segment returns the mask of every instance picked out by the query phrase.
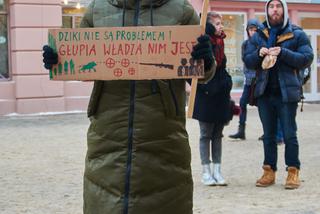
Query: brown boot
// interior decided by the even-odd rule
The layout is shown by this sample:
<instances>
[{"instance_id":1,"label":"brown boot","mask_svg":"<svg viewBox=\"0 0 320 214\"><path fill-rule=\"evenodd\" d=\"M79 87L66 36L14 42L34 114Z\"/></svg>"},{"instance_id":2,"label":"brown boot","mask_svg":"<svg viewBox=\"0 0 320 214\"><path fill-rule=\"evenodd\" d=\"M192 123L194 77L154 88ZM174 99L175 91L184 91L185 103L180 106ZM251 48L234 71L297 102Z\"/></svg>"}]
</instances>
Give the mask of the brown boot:
<instances>
[{"instance_id":1,"label":"brown boot","mask_svg":"<svg viewBox=\"0 0 320 214\"><path fill-rule=\"evenodd\" d=\"M288 175L285 186L285 189L297 189L300 185L299 173L299 169L295 167L288 167Z\"/></svg>"},{"instance_id":2,"label":"brown boot","mask_svg":"<svg viewBox=\"0 0 320 214\"><path fill-rule=\"evenodd\" d=\"M262 167L264 171L264 173L261 178L257 180L256 185L258 187L267 187L275 183L275 170L274 172L270 165L265 165Z\"/></svg>"}]
</instances>

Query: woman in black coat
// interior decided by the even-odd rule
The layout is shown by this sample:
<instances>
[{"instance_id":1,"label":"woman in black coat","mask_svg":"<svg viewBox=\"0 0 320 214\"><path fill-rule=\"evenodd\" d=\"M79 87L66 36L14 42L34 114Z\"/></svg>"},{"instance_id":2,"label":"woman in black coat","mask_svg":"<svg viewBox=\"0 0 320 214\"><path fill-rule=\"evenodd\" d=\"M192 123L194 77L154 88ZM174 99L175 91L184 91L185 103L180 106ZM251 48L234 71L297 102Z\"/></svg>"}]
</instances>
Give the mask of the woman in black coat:
<instances>
[{"instance_id":1,"label":"woman in black coat","mask_svg":"<svg viewBox=\"0 0 320 214\"><path fill-rule=\"evenodd\" d=\"M203 167L202 182L205 185L227 185L221 174L221 162L222 144L221 146L223 128L232 118L230 93L232 86L232 81L231 77L226 70L226 57L224 53L224 39L226 36L223 31L222 16L215 12L209 12L207 17L206 32L209 35L214 55L217 63L216 74L210 81L205 84L198 84L197 89L193 118L199 120L200 130L200 151L201 163ZM210 143L211 145L211 162L210 159ZM212 161L213 168L209 165Z\"/></svg>"}]
</instances>

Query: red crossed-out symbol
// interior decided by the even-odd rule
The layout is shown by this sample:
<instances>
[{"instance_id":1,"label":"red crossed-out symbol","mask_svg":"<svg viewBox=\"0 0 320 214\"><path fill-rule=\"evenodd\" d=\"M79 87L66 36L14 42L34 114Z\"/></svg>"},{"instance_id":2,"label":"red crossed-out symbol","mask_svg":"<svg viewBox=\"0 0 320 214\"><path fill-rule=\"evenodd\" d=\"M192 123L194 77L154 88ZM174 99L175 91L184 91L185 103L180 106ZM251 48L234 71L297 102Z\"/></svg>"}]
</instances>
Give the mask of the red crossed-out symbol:
<instances>
[{"instance_id":1,"label":"red crossed-out symbol","mask_svg":"<svg viewBox=\"0 0 320 214\"><path fill-rule=\"evenodd\" d=\"M123 67L127 67L131 64L130 63L129 59L125 58L121 60L121 64Z\"/></svg>"},{"instance_id":2,"label":"red crossed-out symbol","mask_svg":"<svg viewBox=\"0 0 320 214\"><path fill-rule=\"evenodd\" d=\"M129 75L135 75L135 68L131 68L133 67L129 68L128 71Z\"/></svg>"},{"instance_id":3,"label":"red crossed-out symbol","mask_svg":"<svg viewBox=\"0 0 320 214\"><path fill-rule=\"evenodd\" d=\"M113 68L115 65L115 60L111 58L107 58L105 62L105 63L108 68Z\"/></svg>"},{"instance_id":4,"label":"red crossed-out symbol","mask_svg":"<svg viewBox=\"0 0 320 214\"><path fill-rule=\"evenodd\" d=\"M119 77L121 77L123 75L123 71L119 68L115 68L117 69L114 69L114 76Z\"/></svg>"}]
</instances>

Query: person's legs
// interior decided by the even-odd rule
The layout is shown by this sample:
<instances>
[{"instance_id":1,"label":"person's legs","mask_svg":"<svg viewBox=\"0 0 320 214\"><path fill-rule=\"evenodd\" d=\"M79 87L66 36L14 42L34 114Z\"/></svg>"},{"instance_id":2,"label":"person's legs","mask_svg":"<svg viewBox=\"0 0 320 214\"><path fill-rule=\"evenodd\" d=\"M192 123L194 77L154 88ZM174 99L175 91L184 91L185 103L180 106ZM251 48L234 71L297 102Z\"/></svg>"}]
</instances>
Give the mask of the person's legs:
<instances>
[{"instance_id":1,"label":"person's legs","mask_svg":"<svg viewBox=\"0 0 320 214\"><path fill-rule=\"evenodd\" d=\"M215 163L221 163L222 149L222 141L224 125L222 124L215 124L214 129L213 127L211 142L212 142L211 146L212 145L211 149L212 153L212 162Z\"/></svg>"},{"instance_id":2,"label":"person's legs","mask_svg":"<svg viewBox=\"0 0 320 214\"><path fill-rule=\"evenodd\" d=\"M262 122L263 129L264 135L263 139L264 147L264 165L270 165L273 170L276 171L277 169L277 146L276 141L277 119L277 113L275 103L274 103L276 98L272 96L265 96L258 99L258 110L261 122Z\"/></svg>"},{"instance_id":3,"label":"person's legs","mask_svg":"<svg viewBox=\"0 0 320 214\"><path fill-rule=\"evenodd\" d=\"M285 162L288 167L295 167L299 169L300 169L299 150L299 146L297 136L296 114L297 107L297 103L281 103L279 106L279 116L282 128L283 128L283 132L285 144Z\"/></svg>"},{"instance_id":4,"label":"person's legs","mask_svg":"<svg viewBox=\"0 0 320 214\"><path fill-rule=\"evenodd\" d=\"M250 93L250 86L248 85L244 85L244 87L242 95L240 99L240 103L241 111L239 118L239 123L240 125L244 125L246 124L247 116L247 104L249 103Z\"/></svg>"},{"instance_id":5,"label":"person's legs","mask_svg":"<svg viewBox=\"0 0 320 214\"><path fill-rule=\"evenodd\" d=\"M213 185L217 182L212 178L211 172L210 165L210 144L212 133L212 129L213 131L214 124L199 121L200 131L200 141L199 146L201 162L203 170L202 173L202 178L201 180L204 185Z\"/></svg>"},{"instance_id":6,"label":"person's legs","mask_svg":"<svg viewBox=\"0 0 320 214\"><path fill-rule=\"evenodd\" d=\"M256 185L258 187L267 187L275 183L275 172L277 169L277 146L275 136L276 138L277 120L277 115L276 108L274 104L275 97L264 96L264 97L259 98L257 103L258 105L258 110L261 122L262 122L264 134L263 140L264 148L264 157L263 168L264 172L261 178L257 180Z\"/></svg>"},{"instance_id":7,"label":"person's legs","mask_svg":"<svg viewBox=\"0 0 320 214\"><path fill-rule=\"evenodd\" d=\"M222 146L222 141L224 124L215 124L212 134L212 140L211 138L212 146L212 154L213 170L212 177L216 180L216 184L219 185L226 185L226 183L221 173L221 166Z\"/></svg>"},{"instance_id":8,"label":"person's legs","mask_svg":"<svg viewBox=\"0 0 320 214\"><path fill-rule=\"evenodd\" d=\"M283 103L279 102L279 110L280 120L283 130L285 145L285 162L287 166L288 174L285 185L285 189L297 189L300 185L299 173L300 169L299 150L299 146L297 136L296 113L297 108L298 104L296 103Z\"/></svg>"},{"instance_id":9,"label":"person's legs","mask_svg":"<svg viewBox=\"0 0 320 214\"><path fill-rule=\"evenodd\" d=\"M278 117L277 124L277 130L276 137L276 141L278 145L283 144L283 132L282 127L280 121L280 120Z\"/></svg>"},{"instance_id":10,"label":"person's legs","mask_svg":"<svg viewBox=\"0 0 320 214\"><path fill-rule=\"evenodd\" d=\"M240 99L240 106L241 110L239 118L239 125L237 134L229 135L230 138L237 139L243 139L243 141L246 137L245 136L245 128L247 116L247 104L249 103L250 93L250 86L248 85L244 85L243 92Z\"/></svg>"},{"instance_id":11,"label":"person's legs","mask_svg":"<svg viewBox=\"0 0 320 214\"><path fill-rule=\"evenodd\" d=\"M212 133L212 132L214 125L213 123L208 123L199 121L200 131L200 141L199 146L201 162L202 165L209 164L210 164L210 144Z\"/></svg>"}]
</instances>

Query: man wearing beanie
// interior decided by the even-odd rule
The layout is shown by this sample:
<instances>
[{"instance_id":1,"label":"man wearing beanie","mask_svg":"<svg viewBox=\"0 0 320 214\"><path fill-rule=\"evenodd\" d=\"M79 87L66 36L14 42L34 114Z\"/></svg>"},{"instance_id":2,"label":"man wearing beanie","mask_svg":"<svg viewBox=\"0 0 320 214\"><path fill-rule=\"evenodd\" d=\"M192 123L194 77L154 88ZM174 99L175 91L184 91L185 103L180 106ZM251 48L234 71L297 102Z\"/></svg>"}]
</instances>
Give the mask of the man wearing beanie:
<instances>
[{"instance_id":1,"label":"man wearing beanie","mask_svg":"<svg viewBox=\"0 0 320 214\"><path fill-rule=\"evenodd\" d=\"M300 169L299 150L297 135L296 113L298 104L301 98L302 92L302 86L299 78L298 71L310 65L313 59L313 51L308 38L302 29L290 23L288 16L288 9L285 0L268 0L265 5L266 19L263 25L263 29L254 35L251 39L244 54L244 62L248 68L257 70L257 77L254 95L257 99L257 103L259 114L263 127L264 136L263 141L264 147L263 176L255 182L257 187L267 187L275 183L275 177L277 169L277 145L276 141L277 123L277 118L279 118L283 130L285 145L285 163L287 167L288 175L285 184L285 189L295 189L300 186L299 173Z\"/></svg>"}]
</instances>

